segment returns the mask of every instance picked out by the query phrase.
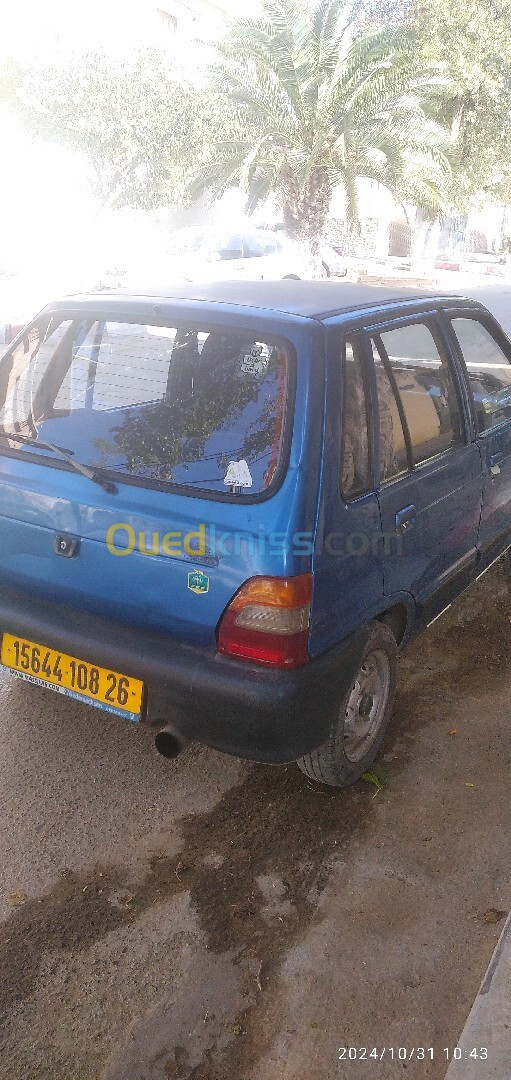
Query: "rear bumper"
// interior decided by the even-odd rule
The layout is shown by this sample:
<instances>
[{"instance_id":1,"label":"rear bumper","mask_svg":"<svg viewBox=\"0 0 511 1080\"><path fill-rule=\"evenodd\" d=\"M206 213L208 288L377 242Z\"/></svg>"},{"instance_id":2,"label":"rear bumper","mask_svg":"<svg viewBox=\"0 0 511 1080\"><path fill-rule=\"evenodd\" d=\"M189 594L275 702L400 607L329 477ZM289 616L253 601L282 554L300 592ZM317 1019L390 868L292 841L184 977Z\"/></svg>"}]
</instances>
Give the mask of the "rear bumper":
<instances>
[{"instance_id":1,"label":"rear bumper","mask_svg":"<svg viewBox=\"0 0 511 1080\"><path fill-rule=\"evenodd\" d=\"M251 759L275 763L291 761L314 749L324 741L338 713L340 701L353 681L365 643L365 630L359 632L302 668L286 672L221 656L215 649L185 644L169 637L27 596L5 588L0 588L0 632L8 631L85 660L142 679L147 688L146 722L157 727L171 720L183 735L224 752Z\"/></svg>"}]
</instances>

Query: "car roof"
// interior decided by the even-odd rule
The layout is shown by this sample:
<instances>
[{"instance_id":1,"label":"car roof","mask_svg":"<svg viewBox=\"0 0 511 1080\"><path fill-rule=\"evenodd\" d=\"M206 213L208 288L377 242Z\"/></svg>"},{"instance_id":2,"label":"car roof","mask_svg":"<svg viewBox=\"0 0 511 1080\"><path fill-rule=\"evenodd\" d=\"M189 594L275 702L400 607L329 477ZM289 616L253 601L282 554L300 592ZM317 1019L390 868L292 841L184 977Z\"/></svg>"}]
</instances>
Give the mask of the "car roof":
<instances>
[{"instance_id":1,"label":"car roof","mask_svg":"<svg viewBox=\"0 0 511 1080\"><path fill-rule=\"evenodd\" d=\"M233 281L198 283L179 283L162 288L145 287L125 289L107 290L78 297L66 297L59 305L79 300L91 306L100 299L102 307L109 299L122 301L124 305L131 300L139 306L141 302L170 301L198 302L213 306L221 305L280 313L284 315L320 320L345 313L403 303L433 301L447 303L461 299L451 294L444 296L425 290L415 290L398 286L380 286L346 283L341 280L306 280L285 279L276 281Z\"/></svg>"}]
</instances>

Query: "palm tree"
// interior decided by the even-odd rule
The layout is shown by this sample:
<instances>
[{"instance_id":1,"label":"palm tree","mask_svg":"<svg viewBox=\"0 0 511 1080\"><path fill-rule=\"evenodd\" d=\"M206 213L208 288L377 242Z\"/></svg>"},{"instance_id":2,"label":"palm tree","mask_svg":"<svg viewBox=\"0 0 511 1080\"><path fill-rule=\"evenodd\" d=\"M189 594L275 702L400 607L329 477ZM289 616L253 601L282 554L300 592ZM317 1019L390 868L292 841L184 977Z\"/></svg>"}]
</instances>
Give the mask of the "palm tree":
<instances>
[{"instance_id":1,"label":"palm tree","mask_svg":"<svg viewBox=\"0 0 511 1080\"><path fill-rule=\"evenodd\" d=\"M348 219L358 228L357 177L371 177L384 185L399 199L417 204L430 216L439 212L450 177L449 133L431 117L433 99L446 92L447 81L440 69L417 70L416 62L394 31L374 30L355 35L352 18L340 0L263 0L263 12L260 18L243 18L235 22L219 48L220 56L212 71L213 86L225 97L226 115L230 116L228 137L214 143L191 186L194 197L206 191L217 197L228 187L238 183L246 193L249 212L272 192L276 196L288 234L308 247L314 263L334 190L339 185L344 189Z\"/></svg>"}]
</instances>

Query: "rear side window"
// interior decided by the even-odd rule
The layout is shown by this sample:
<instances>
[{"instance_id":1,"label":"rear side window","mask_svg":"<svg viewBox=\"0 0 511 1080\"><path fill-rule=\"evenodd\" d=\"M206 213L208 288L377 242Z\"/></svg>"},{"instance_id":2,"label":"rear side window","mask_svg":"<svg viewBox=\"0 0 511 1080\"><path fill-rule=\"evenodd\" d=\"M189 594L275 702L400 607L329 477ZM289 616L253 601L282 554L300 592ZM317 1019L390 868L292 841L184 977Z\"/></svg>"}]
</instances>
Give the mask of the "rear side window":
<instances>
[{"instance_id":1,"label":"rear side window","mask_svg":"<svg viewBox=\"0 0 511 1080\"><path fill-rule=\"evenodd\" d=\"M476 318L452 318L452 325L458 339L466 364L477 417L479 430L483 431L503 421L511 418L511 365L508 357L501 348L488 328Z\"/></svg>"},{"instance_id":2,"label":"rear side window","mask_svg":"<svg viewBox=\"0 0 511 1080\"><path fill-rule=\"evenodd\" d=\"M341 492L346 499L352 499L367 492L371 486L367 395L365 383L361 340L355 337L346 341L344 350L343 379L342 453L341 476Z\"/></svg>"},{"instance_id":3,"label":"rear side window","mask_svg":"<svg viewBox=\"0 0 511 1080\"><path fill-rule=\"evenodd\" d=\"M463 441L462 427L458 399L448 357L426 323L418 322L384 332L374 336L373 343L380 408L380 419L382 439L381 454L381 479L386 480L453 448Z\"/></svg>"},{"instance_id":4,"label":"rear side window","mask_svg":"<svg viewBox=\"0 0 511 1080\"><path fill-rule=\"evenodd\" d=\"M244 253L247 258L258 257L277 254L278 249L278 243L275 237L270 233L260 233L258 234L247 234L244 239Z\"/></svg>"},{"instance_id":5,"label":"rear side window","mask_svg":"<svg viewBox=\"0 0 511 1080\"><path fill-rule=\"evenodd\" d=\"M240 234L227 235L220 237L216 250L222 260L226 261L238 259L243 256L243 240Z\"/></svg>"},{"instance_id":6,"label":"rear side window","mask_svg":"<svg viewBox=\"0 0 511 1080\"><path fill-rule=\"evenodd\" d=\"M373 340L372 347L375 370L379 412L380 454L380 479L383 483L409 471L410 464L403 424L400 412L400 402L395 385L389 376L388 369L390 365L384 366L377 344Z\"/></svg>"},{"instance_id":7,"label":"rear side window","mask_svg":"<svg viewBox=\"0 0 511 1080\"><path fill-rule=\"evenodd\" d=\"M289 351L280 342L231 328L202 331L192 326L172 327L90 318L74 321L66 320L33 327L24 343L5 356L0 367L0 431L25 433L70 449L81 462L128 477L226 493L258 494L271 487L281 460L289 381Z\"/></svg>"}]
</instances>

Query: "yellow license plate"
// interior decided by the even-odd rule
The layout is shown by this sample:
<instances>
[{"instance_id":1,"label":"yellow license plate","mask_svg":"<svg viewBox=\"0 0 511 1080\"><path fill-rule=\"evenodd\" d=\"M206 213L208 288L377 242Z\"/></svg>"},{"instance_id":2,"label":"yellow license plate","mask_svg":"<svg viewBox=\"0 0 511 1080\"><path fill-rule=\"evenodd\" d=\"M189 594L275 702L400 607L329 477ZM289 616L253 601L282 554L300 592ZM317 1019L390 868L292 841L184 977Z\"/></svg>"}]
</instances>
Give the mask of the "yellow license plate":
<instances>
[{"instance_id":1,"label":"yellow license plate","mask_svg":"<svg viewBox=\"0 0 511 1080\"><path fill-rule=\"evenodd\" d=\"M81 660L20 637L3 633L0 660L1 664L22 679L45 686L70 697L81 700L134 721L139 720L142 709L144 684L139 680Z\"/></svg>"}]
</instances>

